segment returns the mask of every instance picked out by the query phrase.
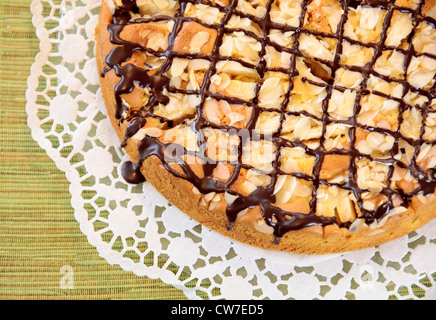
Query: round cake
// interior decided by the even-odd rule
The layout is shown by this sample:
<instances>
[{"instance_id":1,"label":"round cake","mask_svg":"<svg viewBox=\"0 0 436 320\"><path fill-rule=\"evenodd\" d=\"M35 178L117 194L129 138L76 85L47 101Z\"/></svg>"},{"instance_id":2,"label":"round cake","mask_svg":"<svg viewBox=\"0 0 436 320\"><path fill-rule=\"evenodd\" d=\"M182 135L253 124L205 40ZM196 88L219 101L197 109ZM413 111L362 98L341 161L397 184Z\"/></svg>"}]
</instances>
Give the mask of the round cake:
<instances>
[{"instance_id":1,"label":"round cake","mask_svg":"<svg viewBox=\"0 0 436 320\"><path fill-rule=\"evenodd\" d=\"M103 0L96 32L96 55L103 95L111 122L131 160L123 164L121 172L128 183L150 182L159 192L182 211L200 223L235 240L261 248L304 254L322 254L343 252L376 246L409 233L436 217L436 0Z\"/></svg>"}]
</instances>

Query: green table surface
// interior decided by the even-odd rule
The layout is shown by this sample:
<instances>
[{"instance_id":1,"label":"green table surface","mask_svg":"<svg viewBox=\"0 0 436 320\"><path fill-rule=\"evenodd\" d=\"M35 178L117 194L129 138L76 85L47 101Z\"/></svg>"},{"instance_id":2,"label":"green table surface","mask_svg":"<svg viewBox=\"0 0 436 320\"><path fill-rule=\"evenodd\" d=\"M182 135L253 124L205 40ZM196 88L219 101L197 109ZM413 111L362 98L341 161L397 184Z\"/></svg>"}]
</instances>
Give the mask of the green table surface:
<instances>
[{"instance_id":1,"label":"green table surface","mask_svg":"<svg viewBox=\"0 0 436 320\"><path fill-rule=\"evenodd\" d=\"M164 283L158 279L139 277L116 266L112 266L99 256L96 249L88 243L86 237L80 230L70 203L69 183L62 171L58 170L53 162L31 137L30 129L27 125L26 102L25 95L30 68L39 49L39 42L32 24L32 15L29 8L31 0L20 0L12 1L0 0L0 253L0 300L18 299L22 300L41 299L152 299L157 300L172 299L187 299L182 291ZM65 285L64 278L64 267L69 271L73 281Z\"/></svg>"},{"instance_id":2,"label":"green table surface","mask_svg":"<svg viewBox=\"0 0 436 320\"><path fill-rule=\"evenodd\" d=\"M140 277L123 270L118 265L113 266L99 256L97 250L89 244L84 234L80 230L70 202L69 183L63 172L57 169L54 163L32 138L27 122L25 95L30 68L39 49L39 42L32 24L32 15L29 8L31 0L20 0L12 1L0 0L0 300L84 299L135 299L166 300L187 299L182 291L159 280ZM65 267L69 272L71 281L64 285ZM418 288L417 297L421 296Z\"/></svg>"}]
</instances>

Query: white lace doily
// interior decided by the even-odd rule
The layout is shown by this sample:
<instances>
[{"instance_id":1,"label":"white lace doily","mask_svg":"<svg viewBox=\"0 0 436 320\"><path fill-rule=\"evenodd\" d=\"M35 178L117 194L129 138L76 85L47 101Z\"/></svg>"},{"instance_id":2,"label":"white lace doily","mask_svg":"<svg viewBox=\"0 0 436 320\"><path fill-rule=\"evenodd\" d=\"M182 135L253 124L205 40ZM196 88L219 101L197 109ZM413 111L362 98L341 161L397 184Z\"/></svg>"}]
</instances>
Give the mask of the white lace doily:
<instances>
[{"instance_id":1,"label":"white lace doily","mask_svg":"<svg viewBox=\"0 0 436 320\"><path fill-rule=\"evenodd\" d=\"M182 290L189 299L382 299L395 298L399 299L436 298L436 221L431 222L416 232L376 248L332 256L301 256L258 249L234 242L200 225L172 206L147 183L137 186L126 184L120 174L120 165L126 157L107 117L99 86L99 81L94 54L93 34L98 18L100 0L65 1L34 0L31 5L33 21L40 44L40 50L35 59L28 81L27 100L28 123L34 138L70 181L71 202L81 230L103 259L137 275L157 278Z\"/></svg>"}]
</instances>

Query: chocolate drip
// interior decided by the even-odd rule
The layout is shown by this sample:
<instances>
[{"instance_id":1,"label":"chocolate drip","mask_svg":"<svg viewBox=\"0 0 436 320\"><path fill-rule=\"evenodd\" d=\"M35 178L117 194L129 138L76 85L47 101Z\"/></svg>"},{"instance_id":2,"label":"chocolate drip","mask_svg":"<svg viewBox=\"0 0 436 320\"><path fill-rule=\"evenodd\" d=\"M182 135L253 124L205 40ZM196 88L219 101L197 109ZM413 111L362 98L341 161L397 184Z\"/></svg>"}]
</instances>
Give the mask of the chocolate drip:
<instances>
[{"instance_id":1,"label":"chocolate drip","mask_svg":"<svg viewBox=\"0 0 436 320\"><path fill-rule=\"evenodd\" d=\"M429 91L413 87L406 79L390 78L373 70L373 66L386 48L384 44L394 10L410 13L415 27L424 21L436 27L435 19L422 16L423 0L416 9L395 6L393 0L341 0L343 13L334 35L303 28L309 0L302 0L302 9L297 27L279 24L271 21L269 13L274 0L267 1L265 14L262 18L236 11L238 0L231 0L228 6L222 7L205 0L178 0L180 7L174 17L158 16L147 19L143 18L132 21L130 12L139 12L135 0L123 0L123 5L115 10L112 24L108 25L110 40L116 46L106 58L106 66L101 76L113 69L120 80L115 88L116 110L115 117L123 121L129 110L123 103L120 95L132 92L135 84L150 90L150 99L141 109L130 112L127 119L130 123L127 128L122 146L145 125L148 117L157 118L168 127L175 125L172 121L154 115L153 110L159 104L168 105L169 99L163 92L195 94L201 98L195 117L185 122L197 135L200 152L195 153L202 165L204 176L199 178L181 156L193 154L183 147L177 151L172 144L165 144L153 137L145 136L139 144L138 153L139 159L136 165L130 162L123 164L123 175L129 183L141 183L143 178L138 169L149 156L157 156L167 170L177 177L188 180L203 194L211 192L221 193L226 192L239 197L226 209L229 230L236 220L238 213L246 209L259 207L267 225L273 227L276 243L286 232L316 225L324 226L334 224L348 229L352 223L339 221L337 217L325 217L317 211L317 191L320 186L337 186L353 193L360 211L367 224L383 219L394 208L393 201L395 196L400 197L407 208L409 198L418 194L429 195L435 192L436 186L435 168L428 174L415 162L422 143L434 145L435 141L423 140L425 119L432 99L436 98L434 87ZM259 187L247 197L238 193L231 188L242 170L252 168L243 164L241 160L243 145L250 141L261 140L265 137L253 131L260 113L271 110L259 108L258 97L261 84L257 84L255 98L250 101L209 93L210 78L215 72L217 61L230 60L238 62L245 67L256 70L261 78L270 70L289 74L289 88L280 107L281 115L279 133L282 127L285 115L303 115L323 122L323 129L319 147L312 150L299 141L289 141L276 134L271 137L277 151L272 172L268 174L272 182L266 187ZM361 109L360 98L371 93L367 86L371 74L386 81L400 83L404 86L403 97L410 91L427 97L429 102L422 106L423 122L419 139L415 140L403 136L400 132L361 124L356 119ZM231 129L240 132L238 128L211 123L204 118L201 110L208 97L234 104L243 104L252 109L251 117L246 128L250 133L249 137L242 137L238 149L238 158L231 177L226 183L213 178L212 174L217 165L205 153L206 140L203 129L207 127L223 130ZM362 159L374 160L369 155L361 154L356 148L356 132L358 128L395 137L395 142L389 158L376 160L390 165L386 187L380 193L388 199L373 211L363 208L362 192L366 192L358 187L356 161ZM313 184L310 213L304 214L285 211L275 206L274 186L279 175L286 174L280 170L280 149L284 147L300 147L316 159L311 176L300 173L291 173L295 177L309 181ZM318 82L304 78L302 80L316 86L326 87L327 95L322 105L322 117L317 117L305 111L291 112L286 110L293 87L293 80L298 74L296 63L297 57L301 58L323 82ZM387 11L379 43L361 43L344 35L344 29L350 8L355 8L361 5L380 7ZM333 85L336 72L340 68L361 73L363 80L354 105L353 116L347 120L334 120L329 117L328 104L334 88L343 92L348 89ZM170 20L174 21L174 27L168 39L168 48L162 53L122 39L120 35L125 25ZM191 54L173 51L175 39L183 24L191 20L218 32L211 55ZM166 73L175 57L187 59L203 59L211 62L200 89L196 91L183 90L172 87ZM257 66L240 59L220 56L219 51L224 35L238 30L262 43ZM393 157L398 153L400 139L406 142L416 149L409 170L419 185L413 192L407 193L390 187L394 164L402 168L408 168L405 164ZM337 43L334 59L330 61L305 56L300 52L298 39L301 33L336 39ZM331 154L350 156L349 179L344 184L332 183L320 178L321 167L325 156ZM363 67L341 65L340 60L343 40L375 50L370 62ZM332 123L341 123L351 126L349 132L350 148L328 150L324 148L326 127ZM183 16L188 2L195 4L201 3L218 8L224 15L219 25L209 25L195 18ZM135 51L146 52L165 60L160 69L151 76L148 71L127 63ZM291 69L267 68L265 56L267 46L274 47L277 51L291 53ZM233 14L250 19L259 25L262 36L243 29L230 29L225 26ZM281 46L269 39L270 29L276 29L282 32L293 31L293 44L291 48ZM392 48L405 55L404 70L406 71L414 55L425 55L436 58L432 53L417 54L412 43L413 31L408 40L408 48ZM401 99L373 91L376 95L399 102L399 128L403 120L402 113L410 107ZM173 163L179 164L182 172L171 167Z\"/></svg>"},{"instance_id":2,"label":"chocolate drip","mask_svg":"<svg viewBox=\"0 0 436 320\"><path fill-rule=\"evenodd\" d=\"M140 170L140 166L136 166L133 162L129 161L127 161L123 164L122 169L122 175L126 182L133 184L138 184L142 183L146 181L145 177L142 174Z\"/></svg>"},{"instance_id":3,"label":"chocolate drip","mask_svg":"<svg viewBox=\"0 0 436 320\"><path fill-rule=\"evenodd\" d=\"M128 139L134 136L146 123L146 119L143 117L137 117L128 125L126 130L124 140L121 145L123 147L127 146L126 145L127 139Z\"/></svg>"}]
</instances>

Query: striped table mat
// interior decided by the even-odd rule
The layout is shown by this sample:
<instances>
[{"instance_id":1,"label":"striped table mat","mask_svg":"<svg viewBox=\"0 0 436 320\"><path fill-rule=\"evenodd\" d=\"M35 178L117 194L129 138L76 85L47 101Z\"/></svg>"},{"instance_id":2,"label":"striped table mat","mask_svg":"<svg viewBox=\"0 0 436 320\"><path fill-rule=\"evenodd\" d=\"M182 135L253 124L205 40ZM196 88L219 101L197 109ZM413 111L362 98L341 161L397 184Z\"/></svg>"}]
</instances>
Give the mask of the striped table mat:
<instances>
[{"instance_id":1,"label":"striped table mat","mask_svg":"<svg viewBox=\"0 0 436 320\"><path fill-rule=\"evenodd\" d=\"M137 276L123 270L118 266L112 266L99 256L95 248L88 243L86 237L81 232L70 203L69 183L61 172L32 138L26 122L25 99L26 83L34 57L39 49L39 41L36 37L29 8L31 0L0 1L0 137L0 299L152 299L157 300L172 299L185 299L183 292L161 281Z\"/></svg>"}]
</instances>

